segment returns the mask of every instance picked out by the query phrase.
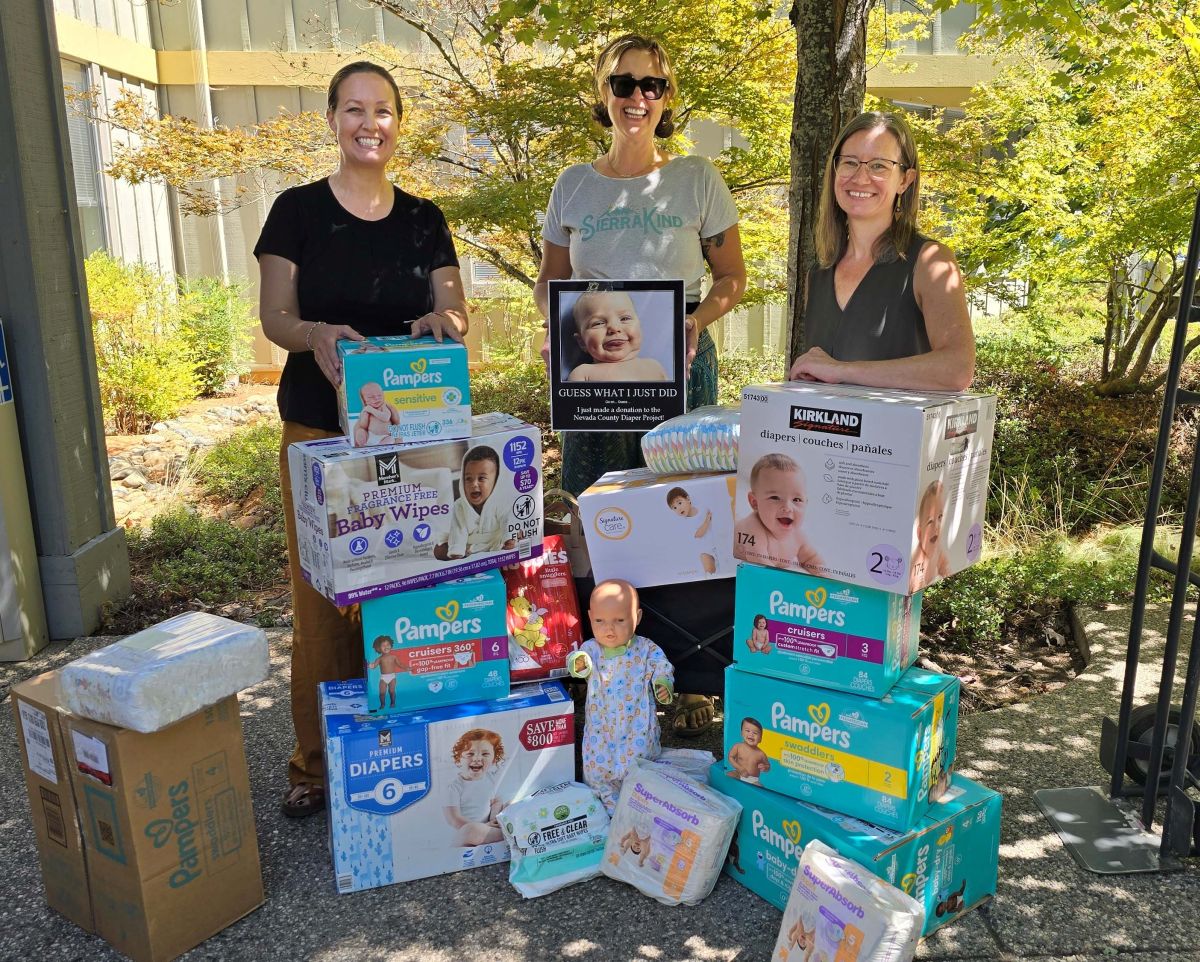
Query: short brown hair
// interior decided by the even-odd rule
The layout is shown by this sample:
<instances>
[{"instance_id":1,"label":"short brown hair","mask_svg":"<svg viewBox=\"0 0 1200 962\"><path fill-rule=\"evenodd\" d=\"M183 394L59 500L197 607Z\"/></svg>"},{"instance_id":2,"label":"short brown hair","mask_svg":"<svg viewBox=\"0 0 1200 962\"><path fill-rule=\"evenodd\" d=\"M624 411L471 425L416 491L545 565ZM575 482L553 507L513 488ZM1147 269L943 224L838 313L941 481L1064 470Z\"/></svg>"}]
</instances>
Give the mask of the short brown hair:
<instances>
[{"instance_id":1,"label":"short brown hair","mask_svg":"<svg viewBox=\"0 0 1200 962\"><path fill-rule=\"evenodd\" d=\"M670 489L666 496L666 504L670 507L674 501L679 498L690 499L690 496L684 488L676 486Z\"/></svg>"},{"instance_id":2,"label":"short brown hair","mask_svg":"<svg viewBox=\"0 0 1200 962\"><path fill-rule=\"evenodd\" d=\"M403 117L403 107L399 88L393 76L382 66L369 61L355 61L341 67L331 78L327 91L327 107L330 112L336 111L338 105L339 91L340 84L350 76L359 73L374 73L387 81L394 95L397 115L397 121Z\"/></svg>"},{"instance_id":3,"label":"short brown hair","mask_svg":"<svg viewBox=\"0 0 1200 962\"><path fill-rule=\"evenodd\" d=\"M777 453L769 453L759 458L753 466L751 471L750 480L751 489L755 486L762 471L767 470L774 470L790 472L799 472L800 468L796 461L788 455Z\"/></svg>"},{"instance_id":4,"label":"short brown hair","mask_svg":"<svg viewBox=\"0 0 1200 962\"><path fill-rule=\"evenodd\" d=\"M667 106L655 128L655 135L663 138L670 137L674 132L673 111L670 107L677 93L677 82L668 56L658 39L632 33L615 38L599 54L594 71L595 89L598 99L592 108L592 116L602 127L609 128L613 125L605 104L608 79L614 73L621 58L625 53L636 50L645 51L655 58L667 81L664 99Z\"/></svg>"}]
</instances>

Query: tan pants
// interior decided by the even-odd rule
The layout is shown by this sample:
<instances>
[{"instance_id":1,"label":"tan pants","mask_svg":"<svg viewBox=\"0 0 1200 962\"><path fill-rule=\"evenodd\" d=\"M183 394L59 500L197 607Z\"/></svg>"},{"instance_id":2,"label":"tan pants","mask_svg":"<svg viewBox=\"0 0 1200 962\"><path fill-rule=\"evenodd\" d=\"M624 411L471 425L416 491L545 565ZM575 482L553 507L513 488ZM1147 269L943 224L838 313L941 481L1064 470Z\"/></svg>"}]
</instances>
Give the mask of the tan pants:
<instances>
[{"instance_id":1,"label":"tan pants","mask_svg":"<svg viewBox=\"0 0 1200 962\"><path fill-rule=\"evenodd\" d=\"M293 603L293 622L291 668L291 702L296 744L289 765L290 783L321 783L324 778L324 745L317 692L319 682L343 680L364 676L364 657L360 611L357 605L340 609L305 582L300 572L287 454L289 445L296 442L332 437L336 434L291 422L284 422L280 458L281 497L285 518Z\"/></svg>"}]
</instances>

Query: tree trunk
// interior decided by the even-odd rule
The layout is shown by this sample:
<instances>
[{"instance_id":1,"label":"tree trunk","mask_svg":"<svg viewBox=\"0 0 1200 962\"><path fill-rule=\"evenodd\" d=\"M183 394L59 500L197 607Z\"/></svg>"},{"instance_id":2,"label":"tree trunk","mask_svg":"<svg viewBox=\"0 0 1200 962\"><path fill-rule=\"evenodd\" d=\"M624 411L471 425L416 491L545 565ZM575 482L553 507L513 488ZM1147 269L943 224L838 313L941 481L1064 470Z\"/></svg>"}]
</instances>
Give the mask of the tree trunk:
<instances>
[{"instance_id":1,"label":"tree trunk","mask_svg":"<svg viewBox=\"0 0 1200 962\"><path fill-rule=\"evenodd\" d=\"M829 150L842 126L861 111L866 87L865 52L868 13L875 0L794 0L790 15L797 37L797 63L791 143L791 180L789 190L790 233L788 255L788 364L801 350L804 338L803 314L806 301L808 271L815 261L814 230L824 167Z\"/></svg>"}]
</instances>

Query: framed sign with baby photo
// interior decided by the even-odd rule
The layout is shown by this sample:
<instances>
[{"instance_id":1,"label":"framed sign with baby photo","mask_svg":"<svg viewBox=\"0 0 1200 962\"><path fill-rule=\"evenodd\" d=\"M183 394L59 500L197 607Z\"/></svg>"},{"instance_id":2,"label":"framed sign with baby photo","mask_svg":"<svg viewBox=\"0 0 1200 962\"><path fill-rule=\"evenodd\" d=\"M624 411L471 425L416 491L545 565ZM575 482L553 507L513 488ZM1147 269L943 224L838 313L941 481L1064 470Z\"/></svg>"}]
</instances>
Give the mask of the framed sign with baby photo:
<instances>
[{"instance_id":1,"label":"framed sign with baby photo","mask_svg":"<svg viewBox=\"0 0 1200 962\"><path fill-rule=\"evenodd\" d=\"M686 389L684 287L682 280L568 280L549 283L549 358L551 389L551 423L554 430L585 431L645 431L686 411Z\"/></svg>"}]
</instances>

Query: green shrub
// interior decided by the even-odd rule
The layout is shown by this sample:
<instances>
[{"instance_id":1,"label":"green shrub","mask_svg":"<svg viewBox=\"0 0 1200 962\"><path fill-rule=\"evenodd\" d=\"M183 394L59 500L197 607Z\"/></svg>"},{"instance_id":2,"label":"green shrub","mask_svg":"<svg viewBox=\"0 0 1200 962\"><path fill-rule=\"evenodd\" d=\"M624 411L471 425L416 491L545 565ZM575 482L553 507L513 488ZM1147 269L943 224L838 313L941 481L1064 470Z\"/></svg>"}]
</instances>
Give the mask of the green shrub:
<instances>
[{"instance_id":1,"label":"green shrub","mask_svg":"<svg viewBox=\"0 0 1200 962\"><path fill-rule=\"evenodd\" d=\"M251 313L252 306L243 296L242 288L211 277L203 277L196 279L185 279L180 282L179 310L182 334L188 345L188 354L195 364L199 389L202 396L225 392L239 375L250 369L252 338L251 332L256 322Z\"/></svg>"},{"instance_id":2,"label":"green shrub","mask_svg":"<svg viewBox=\"0 0 1200 962\"><path fill-rule=\"evenodd\" d=\"M518 417L547 431L550 422L548 378L543 363L539 357L531 361L511 360L503 362L486 362L471 373L472 410L476 413L502 412Z\"/></svg>"},{"instance_id":3,"label":"green shrub","mask_svg":"<svg viewBox=\"0 0 1200 962\"><path fill-rule=\"evenodd\" d=\"M280 425L272 423L240 429L214 446L198 459L194 467L195 480L207 496L230 503L238 503L258 494L270 520L277 523L280 519L281 497L279 482L279 451L282 430Z\"/></svg>"},{"instance_id":4,"label":"green shrub","mask_svg":"<svg viewBox=\"0 0 1200 962\"><path fill-rule=\"evenodd\" d=\"M749 385L779 382L785 374L785 360L782 354L747 351L720 353L718 363L719 378L718 391L718 402L727 405L740 405L742 387Z\"/></svg>"}]
</instances>

